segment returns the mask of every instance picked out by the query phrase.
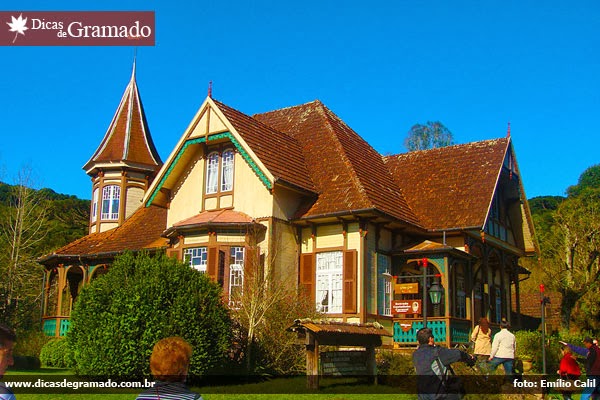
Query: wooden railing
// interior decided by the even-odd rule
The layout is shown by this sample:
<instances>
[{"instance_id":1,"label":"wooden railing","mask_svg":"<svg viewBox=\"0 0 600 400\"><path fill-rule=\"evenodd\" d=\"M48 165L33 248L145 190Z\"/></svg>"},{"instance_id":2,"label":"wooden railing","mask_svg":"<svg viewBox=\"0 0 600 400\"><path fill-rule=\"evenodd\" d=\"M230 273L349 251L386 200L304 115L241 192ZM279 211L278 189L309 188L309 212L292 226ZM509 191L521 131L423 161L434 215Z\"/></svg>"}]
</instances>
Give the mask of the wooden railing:
<instances>
[{"instance_id":1,"label":"wooden railing","mask_svg":"<svg viewBox=\"0 0 600 400\"><path fill-rule=\"evenodd\" d=\"M433 336L436 343L445 345L449 347L459 344L464 344L468 343L472 325L470 320L450 317L428 317L427 326L432 329ZM415 318L411 319L404 318L400 319L395 318L393 321L393 339L395 348L408 347L413 347L417 345L417 331L423 327L423 320Z\"/></svg>"},{"instance_id":2,"label":"wooden railing","mask_svg":"<svg viewBox=\"0 0 600 400\"><path fill-rule=\"evenodd\" d=\"M70 317L59 316L57 317L43 317L42 328L43 331L47 336L62 337L66 335L70 328Z\"/></svg>"}]
</instances>

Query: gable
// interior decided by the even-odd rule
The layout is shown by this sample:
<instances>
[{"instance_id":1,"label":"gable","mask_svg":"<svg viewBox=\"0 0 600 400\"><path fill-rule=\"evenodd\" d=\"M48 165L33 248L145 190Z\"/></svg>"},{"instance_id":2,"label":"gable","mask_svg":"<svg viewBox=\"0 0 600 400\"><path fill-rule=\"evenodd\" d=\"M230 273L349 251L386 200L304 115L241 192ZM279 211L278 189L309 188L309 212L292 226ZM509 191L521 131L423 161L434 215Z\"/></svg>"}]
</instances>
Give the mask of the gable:
<instances>
[{"instance_id":1,"label":"gable","mask_svg":"<svg viewBox=\"0 0 600 400\"><path fill-rule=\"evenodd\" d=\"M502 192L502 198L513 205L510 211L511 216L513 241L514 245L528 253L536 251L533 239L533 226L510 138L503 138L413 152L384 157L385 162L395 180L406 195L408 202L428 230L437 231L494 229L488 223L493 210L495 196ZM503 236L508 240L508 234Z\"/></svg>"},{"instance_id":2,"label":"gable","mask_svg":"<svg viewBox=\"0 0 600 400\"><path fill-rule=\"evenodd\" d=\"M285 183L308 192L313 191L314 187L308 176L302 155L297 146L292 139L223 104L208 97L182 137L150 188L145 199L146 207L156 202L164 204L168 201L168 191L172 190L194 155L194 147L227 141L233 145L244 161L254 172L256 176L269 191L277 183Z\"/></svg>"},{"instance_id":3,"label":"gable","mask_svg":"<svg viewBox=\"0 0 600 400\"><path fill-rule=\"evenodd\" d=\"M499 139L413 152L393 156L383 157L394 179L406 195L407 201L426 227L431 230L474 229L483 229L510 139Z\"/></svg>"}]
</instances>

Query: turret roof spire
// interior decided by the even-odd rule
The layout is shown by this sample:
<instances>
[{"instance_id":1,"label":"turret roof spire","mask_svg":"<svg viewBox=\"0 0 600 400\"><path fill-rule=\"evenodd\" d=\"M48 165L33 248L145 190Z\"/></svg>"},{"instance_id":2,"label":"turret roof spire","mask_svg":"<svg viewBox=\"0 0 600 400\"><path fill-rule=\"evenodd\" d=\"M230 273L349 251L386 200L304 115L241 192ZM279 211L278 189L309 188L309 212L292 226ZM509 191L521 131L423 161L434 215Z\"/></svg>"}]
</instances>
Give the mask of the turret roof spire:
<instances>
[{"instance_id":1,"label":"turret roof spire","mask_svg":"<svg viewBox=\"0 0 600 400\"><path fill-rule=\"evenodd\" d=\"M95 169L103 165L110 165L111 168L125 166L144 170L157 171L163 163L155 147L148 128L144 111L136 81L136 59L134 55L131 78L125 90L119 105L100 145L91 158L83 167L89 175Z\"/></svg>"}]
</instances>

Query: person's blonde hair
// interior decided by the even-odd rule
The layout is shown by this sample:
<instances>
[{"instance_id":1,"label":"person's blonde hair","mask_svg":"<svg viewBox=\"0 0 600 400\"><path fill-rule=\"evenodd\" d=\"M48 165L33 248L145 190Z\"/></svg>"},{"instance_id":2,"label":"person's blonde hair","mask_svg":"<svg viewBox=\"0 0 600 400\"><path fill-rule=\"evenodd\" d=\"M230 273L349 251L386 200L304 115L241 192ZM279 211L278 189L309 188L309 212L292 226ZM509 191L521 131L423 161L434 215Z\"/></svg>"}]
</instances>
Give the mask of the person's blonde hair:
<instances>
[{"instance_id":1,"label":"person's blonde hair","mask_svg":"<svg viewBox=\"0 0 600 400\"><path fill-rule=\"evenodd\" d=\"M154 345L150 360L150 369L153 376L157 379L164 381L168 381L179 382L184 381L187 374L192 352L192 346L180 337L170 337L161 340Z\"/></svg>"}]
</instances>

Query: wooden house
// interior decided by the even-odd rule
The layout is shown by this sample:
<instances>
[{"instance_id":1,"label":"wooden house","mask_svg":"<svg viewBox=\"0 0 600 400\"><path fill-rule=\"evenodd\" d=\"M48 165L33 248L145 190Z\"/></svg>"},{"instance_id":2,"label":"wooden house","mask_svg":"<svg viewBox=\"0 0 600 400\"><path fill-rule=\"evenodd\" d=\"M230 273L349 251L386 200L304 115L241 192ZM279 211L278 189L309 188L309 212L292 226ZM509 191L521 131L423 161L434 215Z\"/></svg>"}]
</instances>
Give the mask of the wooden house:
<instances>
[{"instance_id":1,"label":"wooden house","mask_svg":"<svg viewBox=\"0 0 600 400\"><path fill-rule=\"evenodd\" d=\"M110 126L100 146L84 168L93 180L90 234L40 259L46 270L44 329L49 335L63 335L68 329L70 311L80 289L109 268L114 257L125 250L165 251L220 283L229 302L243 289L245 274L271 266L276 283L302 288L318 310L334 321L366 323L377 321L394 332L394 346L415 345L417 329L423 325L423 310L438 341L449 344L467 341L469 329L480 316L486 316L494 323L511 316L513 292L518 316L520 258L536 254L533 227L510 135L503 138L383 157L319 100L250 116L208 96L163 164L154 148L133 74ZM432 304L426 290L439 289L439 304ZM416 310L402 308L403 302L420 303Z\"/></svg>"}]
</instances>

